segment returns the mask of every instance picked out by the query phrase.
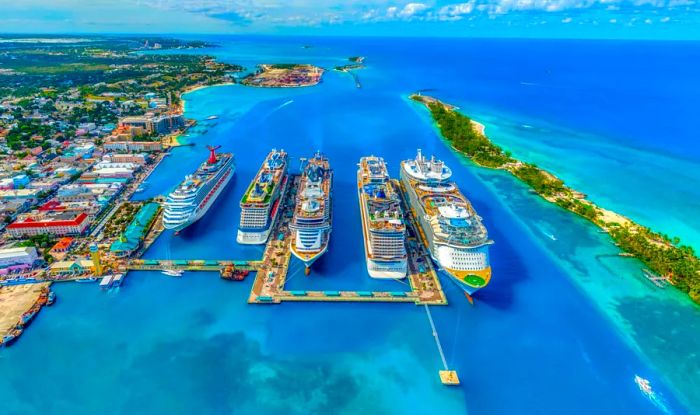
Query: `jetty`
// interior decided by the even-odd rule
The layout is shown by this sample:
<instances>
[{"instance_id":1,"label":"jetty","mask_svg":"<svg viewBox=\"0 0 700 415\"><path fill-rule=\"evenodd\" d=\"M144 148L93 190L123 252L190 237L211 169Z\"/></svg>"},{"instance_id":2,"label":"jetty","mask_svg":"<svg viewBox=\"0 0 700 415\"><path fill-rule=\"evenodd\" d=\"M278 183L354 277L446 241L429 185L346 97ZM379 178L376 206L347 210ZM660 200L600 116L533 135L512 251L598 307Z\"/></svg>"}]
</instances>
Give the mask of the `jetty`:
<instances>
[{"instance_id":1,"label":"jetty","mask_svg":"<svg viewBox=\"0 0 700 415\"><path fill-rule=\"evenodd\" d=\"M145 259L139 258L164 230L159 212L139 249L132 258L113 260L107 268L124 274L130 271L189 271L218 272L224 276L236 271L256 274L247 303L254 304L278 304L284 301L303 302L377 302L410 303L421 305L447 305L447 300L436 272L428 253L421 242L420 230L415 221L415 217L411 214L403 191L399 192L407 226L408 282L410 289L405 291L326 290L322 291L304 290L289 290L285 288L291 257L292 234L289 228L294 209L296 192L300 181L300 175L290 175L289 180L290 184L282 196L279 214L261 260L210 259ZM392 180L392 185L401 190L401 184L396 180Z\"/></svg>"},{"instance_id":2,"label":"jetty","mask_svg":"<svg viewBox=\"0 0 700 415\"><path fill-rule=\"evenodd\" d=\"M376 291L328 290L322 291L286 290L285 286L291 255L291 234L289 227L294 207L294 196L300 180L300 176L292 176L290 186L283 198L280 214L271 234L276 237L271 239L268 243L249 296L248 302L252 304L278 304L284 301L307 302L315 301L328 302L383 302L412 303L422 305L446 305L447 301L430 258L415 238L409 238L408 249L410 291ZM417 228L412 215L405 215L411 229ZM402 203L406 204L402 194ZM398 186L398 181L392 181Z\"/></svg>"},{"instance_id":3,"label":"jetty","mask_svg":"<svg viewBox=\"0 0 700 415\"><path fill-rule=\"evenodd\" d=\"M241 261L229 260L177 259L172 260L152 259L135 259L127 261L123 265L124 271L161 271L166 270L189 271L204 271L211 272L213 271L220 272L226 268L232 266L236 269L250 271L257 271L261 265L261 261Z\"/></svg>"}]
</instances>

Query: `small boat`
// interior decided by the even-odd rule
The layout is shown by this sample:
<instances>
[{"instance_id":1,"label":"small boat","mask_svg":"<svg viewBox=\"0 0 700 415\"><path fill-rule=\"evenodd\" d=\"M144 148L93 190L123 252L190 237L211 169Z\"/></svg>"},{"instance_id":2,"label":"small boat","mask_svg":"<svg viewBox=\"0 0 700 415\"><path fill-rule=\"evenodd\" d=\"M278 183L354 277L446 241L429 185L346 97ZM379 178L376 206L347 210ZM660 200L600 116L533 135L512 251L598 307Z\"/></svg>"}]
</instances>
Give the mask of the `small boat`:
<instances>
[{"instance_id":1,"label":"small boat","mask_svg":"<svg viewBox=\"0 0 700 415\"><path fill-rule=\"evenodd\" d=\"M635 375L635 382L643 393L648 396L652 396L654 393L650 383L649 380L643 378L638 375Z\"/></svg>"},{"instance_id":2,"label":"small boat","mask_svg":"<svg viewBox=\"0 0 700 415\"><path fill-rule=\"evenodd\" d=\"M174 269L165 269L161 271L162 274L174 277L181 277L183 273L183 271Z\"/></svg>"},{"instance_id":3,"label":"small boat","mask_svg":"<svg viewBox=\"0 0 700 415\"><path fill-rule=\"evenodd\" d=\"M76 279L75 282L80 283L92 283L97 281L97 278L95 277L84 277L86 278Z\"/></svg>"},{"instance_id":4,"label":"small boat","mask_svg":"<svg viewBox=\"0 0 700 415\"><path fill-rule=\"evenodd\" d=\"M213 120L218 118L218 116L214 115L212 115L206 118L208 120Z\"/></svg>"},{"instance_id":5,"label":"small boat","mask_svg":"<svg viewBox=\"0 0 700 415\"><path fill-rule=\"evenodd\" d=\"M0 346L7 346L14 342L20 336L22 332L22 328L16 328L8 334L4 336L3 337L0 341Z\"/></svg>"},{"instance_id":6,"label":"small boat","mask_svg":"<svg viewBox=\"0 0 700 415\"><path fill-rule=\"evenodd\" d=\"M113 277L112 275L106 275L101 280L99 285L100 289L105 290L109 289L112 285Z\"/></svg>"},{"instance_id":7,"label":"small boat","mask_svg":"<svg viewBox=\"0 0 700 415\"><path fill-rule=\"evenodd\" d=\"M19 325L23 327L24 326L31 322L36 315L38 310L32 309L22 314Z\"/></svg>"},{"instance_id":8,"label":"small boat","mask_svg":"<svg viewBox=\"0 0 700 415\"><path fill-rule=\"evenodd\" d=\"M119 273L121 274L116 274L113 276L112 283L112 287L120 287L122 283L124 275L124 274Z\"/></svg>"},{"instance_id":9,"label":"small boat","mask_svg":"<svg viewBox=\"0 0 700 415\"><path fill-rule=\"evenodd\" d=\"M56 296L54 291L50 291L48 295L47 301L47 305L49 306L54 304L55 302Z\"/></svg>"}]
</instances>

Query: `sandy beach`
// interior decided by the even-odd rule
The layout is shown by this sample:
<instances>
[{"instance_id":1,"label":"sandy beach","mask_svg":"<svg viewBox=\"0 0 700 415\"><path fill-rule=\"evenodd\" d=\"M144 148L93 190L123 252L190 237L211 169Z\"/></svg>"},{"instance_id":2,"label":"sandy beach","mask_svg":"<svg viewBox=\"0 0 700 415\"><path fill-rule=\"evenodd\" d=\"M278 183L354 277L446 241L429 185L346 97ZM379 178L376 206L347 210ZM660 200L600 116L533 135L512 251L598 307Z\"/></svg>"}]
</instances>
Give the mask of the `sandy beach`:
<instances>
[{"instance_id":1,"label":"sandy beach","mask_svg":"<svg viewBox=\"0 0 700 415\"><path fill-rule=\"evenodd\" d=\"M3 336L16 326L22 314L29 310L36 302L40 295L42 289L51 285L48 283L39 283L18 285L6 287L0 287L0 336Z\"/></svg>"}]
</instances>

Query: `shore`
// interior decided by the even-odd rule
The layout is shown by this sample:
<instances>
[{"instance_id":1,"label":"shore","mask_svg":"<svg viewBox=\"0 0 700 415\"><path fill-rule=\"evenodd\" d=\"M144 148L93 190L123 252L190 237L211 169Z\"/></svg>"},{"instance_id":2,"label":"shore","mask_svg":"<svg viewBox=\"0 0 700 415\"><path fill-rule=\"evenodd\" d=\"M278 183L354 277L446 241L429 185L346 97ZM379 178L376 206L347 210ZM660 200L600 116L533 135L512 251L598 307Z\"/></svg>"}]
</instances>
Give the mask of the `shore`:
<instances>
[{"instance_id":1,"label":"shore","mask_svg":"<svg viewBox=\"0 0 700 415\"><path fill-rule=\"evenodd\" d=\"M184 88L180 93L180 110L183 115L186 110L186 101L183 97L183 95L189 93L206 88L227 86L236 85L236 82L225 82L209 85L204 84L196 85Z\"/></svg>"},{"instance_id":2,"label":"shore","mask_svg":"<svg viewBox=\"0 0 700 415\"><path fill-rule=\"evenodd\" d=\"M484 125L460 114L455 106L443 102L435 98L414 93L409 98L420 103L429 110L441 133L442 138L456 151L482 167L505 170L529 186L542 198L588 220L610 235L614 242L623 252L623 256L633 256L666 281L688 294L695 303L700 303L700 288L697 277L700 272L700 261L690 248L681 245L677 238L672 239L636 223L626 216L599 206L587 199L586 195L565 185L563 181L551 173L534 165L516 159L496 145L486 136ZM442 115L450 114L460 121L468 120L472 137L464 140L476 139L477 150L472 150L475 154L469 154L456 146L453 138L444 136L436 112Z\"/></svg>"},{"instance_id":3,"label":"shore","mask_svg":"<svg viewBox=\"0 0 700 415\"><path fill-rule=\"evenodd\" d=\"M40 297L42 289L49 287L50 283L47 282L43 283L37 283L0 287L0 338L6 335L16 327L22 315L31 309Z\"/></svg>"}]
</instances>

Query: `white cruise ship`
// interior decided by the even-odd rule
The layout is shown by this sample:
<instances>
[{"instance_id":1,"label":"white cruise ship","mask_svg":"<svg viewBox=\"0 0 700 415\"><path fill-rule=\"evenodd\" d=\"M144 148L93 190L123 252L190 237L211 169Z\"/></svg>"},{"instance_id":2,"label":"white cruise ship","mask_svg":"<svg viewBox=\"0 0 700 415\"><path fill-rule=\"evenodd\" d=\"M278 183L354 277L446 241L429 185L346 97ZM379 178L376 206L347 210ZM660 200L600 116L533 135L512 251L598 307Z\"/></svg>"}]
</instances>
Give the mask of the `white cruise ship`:
<instances>
[{"instance_id":1,"label":"white cruise ship","mask_svg":"<svg viewBox=\"0 0 700 415\"><path fill-rule=\"evenodd\" d=\"M214 147L208 146L210 153L208 160L201 164L193 174L187 176L167 198L164 207L163 224L166 229L172 229L177 233L186 227L200 219L209 209L233 176L235 172L235 165L233 153L224 153L216 154L216 150L221 146Z\"/></svg>"},{"instance_id":2,"label":"white cruise ship","mask_svg":"<svg viewBox=\"0 0 700 415\"><path fill-rule=\"evenodd\" d=\"M240 224L237 234L237 242L243 244L262 244L266 242L280 210L280 205L287 187L288 181L287 171L288 163L288 155L284 150L278 151L273 149L268 155L240 202L241 212Z\"/></svg>"},{"instance_id":3,"label":"white cruise ship","mask_svg":"<svg viewBox=\"0 0 700 415\"><path fill-rule=\"evenodd\" d=\"M290 228L292 232L291 249L292 254L301 260L306 266L305 273L309 274L311 265L327 251L331 229L331 201L332 171L327 158L317 152L314 157L309 160L304 168L297 192L295 209Z\"/></svg>"},{"instance_id":4,"label":"white cruise ship","mask_svg":"<svg viewBox=\"0 0 700 415\"><path fill-rule=\"evenodd\" d=\"M406 160L401 163L401 180L406 190L412 208L420 226L421 237L427 245L434 260L444 272L452 278L470 295L489 283L491 276L491 269L489 261L488 246L493 243L488 237L487 231L471 204L462 194L454 183L449 180L452 174L451 170L441 161L434 158L426 160L419 149L415 160Z\"/></svg>"},{"instance_id":5,"label":"white cruise ship","mask_svg":"<svg viewBox=\"0 0 700 415\"><path fill-rule=\"evenodd\" d=\"M387 278L396 279L405 278L407 271L407 254L405 242L406 230L399 195L395 186L391 181L383 158L372 156L360 159L357 175L358 194L362 221L367 267L369 275L374 278Z\"/></svg>"}]
</instances>

